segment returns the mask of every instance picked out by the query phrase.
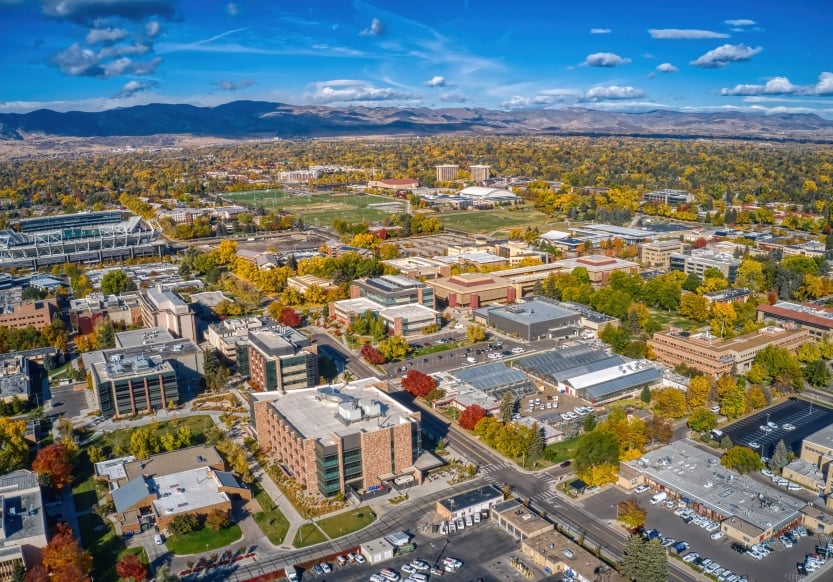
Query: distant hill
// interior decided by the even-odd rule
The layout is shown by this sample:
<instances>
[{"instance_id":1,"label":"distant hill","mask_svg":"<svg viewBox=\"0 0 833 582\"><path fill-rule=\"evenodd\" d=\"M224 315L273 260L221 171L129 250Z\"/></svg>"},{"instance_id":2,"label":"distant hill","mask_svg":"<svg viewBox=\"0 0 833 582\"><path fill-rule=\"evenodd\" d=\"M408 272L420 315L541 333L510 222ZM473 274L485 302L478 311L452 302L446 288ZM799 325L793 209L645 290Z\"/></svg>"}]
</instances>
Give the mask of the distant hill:
<instances>
[{"instance_id":1,"label":"distant hill","mask_svg":"<svg viewBox=\"0 0 833 582\"><path fill-rule=\"evenodd\" d=\"M24 141L55 137L80 138L102 138L171 135L233 139L327 137L373 135L563 135L770 139L790 141L833 142L833 122L812 114L763 115L732 112L710 113L692 113L661 110L642 113L619 113L576 108L553 110L534 109L505 111L476 108L458 108L436 109L426 108L298 106L256 101L235 101L215 107L201 107L173 104L153 104L94 112L62 112L39 110L24 114L0 114L0 140Z\"/></svg>"}]
</instances>

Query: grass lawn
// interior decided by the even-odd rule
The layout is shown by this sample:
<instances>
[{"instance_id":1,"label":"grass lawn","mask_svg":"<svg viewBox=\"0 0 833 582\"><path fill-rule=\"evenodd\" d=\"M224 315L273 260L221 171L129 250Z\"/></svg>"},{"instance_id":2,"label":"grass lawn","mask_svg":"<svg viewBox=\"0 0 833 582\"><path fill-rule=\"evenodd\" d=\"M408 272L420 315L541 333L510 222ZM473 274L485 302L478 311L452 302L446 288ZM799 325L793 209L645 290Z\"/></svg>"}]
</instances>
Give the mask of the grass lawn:
<instances>
[{"instance_id":1,"label":"grass lawn","mask_svg":"<svg viewBox=\"0 0 833 582\"><path fill-rule=\"evenodd\" d=\"M296 532L292 545L297 548L301 548L313 545L327 541L327 537L322 532L316 525L309 523L304 523Z\"/></svg>"},{"instance_id":2,"label":"grass lawn","mask_svg":"<svg viewBox=\"0 0 833 582\"><path fill-rule=\"evenodd\" d=\"M325 519L321 519L318 523L321 528L329 537L334 539L361 530L375 521L377 515L368 507L360 507L351 511L333 516Z\"/></svg>"},{"instance_id":3,"label":"grass lawn","mask_svg":"<svg viewBox=\"0 0 833 582\"><path fill-rule=\"evenodd\" d=\"M233 524L228 527L217 532L211 531L206 528L192 532L187 534L170 536L166 541L167 548L176 555L185 555L194 554L226 547L241 539L242 533L238 524Z\"/></svg>"},{"instance_id":4,"label":"grass lawn","mask_svg":"<svg viewBox=\"0 0 833 582\"><path fill-rule=\"evenodd\" d=\"M450 350L464 346L466 342L460 341L452 341L444 344L432 344L428 346L424 346L413 351L411 355L417 357Z\"/></svg>"},{"instance_id":5,"label":"grass lawn","mask_svg":"<svg viewBox=\"0 0 833 582\"><path fill-rule=\"evenodd\" d=\"M96 580L116 580L118 577L115 571L115 565L124 553L139 553L144 551L140 548L127 549L124 543L116 534L111 524L95 514L86 514L78 517L82 543L85 549L89 550L93 558L93 572Z\"/></svg>"},{"instance_id":6,"label":"grass lawn","mask_svg":"<svg viewBox=\"0 0 833 582\"><path fill-rule=\"evenodd\" d=\"M260 489L259 485L254 484L255 498L263 510L252 515L263 532L273 545L279 545L283 543L290 525L287 519L277 507L269 496L265 491Z\"/></svg>"},{"instance_id":7,"label":"grass lawn","mask_svg":"<svg viewBox=\"0 0 833 582\"><path fill-rule=\"evenodd\" d=\"M577 437L575 438L555 443L547 446L546 450L550 451L550 454L554 453L555 455L552 462L559 463L565 460L572 459L575 455L578 444L581 437Z\"/></svg>"},{"instance_id":8,"label":"grass lawn","mask_svg":"<svg viewBox=\"0 0 833 582\"><path fill-rule=\"evenodd\" d=\"M671 312L660 310L653 308L649 308L651 318L660 323L665 330L670 325L676 326L687 331L691 331L708 325L708 323L692 321L677 315L676 312Z\"/></svg>"},{"instance_id":9,"label":"grass lawn","mask_svg":"<svg viewBox=\"0 0 833 582\"><path fill-rule=\"evenodd\" d=\"M444 227L475 233L490 233L496 231L507 233L509 229L516 227L537 227L543 232L563 223L542 212L534 210L530 207L519 210L510 211L506 209L501 209L482 211L469 211L436 215Z\"/></svg>"},{"instance_id":10,"label":"grass lawn","mask_svg":"<svg viewBox=\"0 0 833 582\"><path fill-rule=\"evenodd\" d=\"M381 196L365 195L337 195L326 193L307 195L298 195L278 190L258 190L223 194L224 198L231 199L239 203L255 206L262 204L266 210L279 208L302 217L306 223L321 226L328 226L335 217L349 222L372 221L380 220L389 215L389 213L369 207L375 204L391 204L399 202L404 209L404 201Z\"/></svg>"}]
</instances>

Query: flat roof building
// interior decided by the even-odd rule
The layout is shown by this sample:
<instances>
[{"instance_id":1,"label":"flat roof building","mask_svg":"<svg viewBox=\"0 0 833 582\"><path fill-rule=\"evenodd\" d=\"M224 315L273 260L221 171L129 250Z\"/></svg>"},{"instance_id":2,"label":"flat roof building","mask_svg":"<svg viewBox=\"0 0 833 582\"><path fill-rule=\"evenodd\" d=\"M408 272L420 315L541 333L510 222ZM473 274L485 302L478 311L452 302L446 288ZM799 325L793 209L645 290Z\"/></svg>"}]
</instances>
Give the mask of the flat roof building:
<instances>
[{"instance_id":1,"label":"flat roof building","mask_svg":"<svg viewBox=\"0 0 833 582\"><path fill-rule=\"evenodd\" d=\"M479 309L474 317L485 321L488 326L527 341L531 341L545 338L556 339L564 339L578 336L580 325L581 315L554 302L542 297L529 297L521 299L517 304Z\"/></svg>"},{"instance_id":2,"label":"flat roof building","mask_svg":"<svg viewBox=\"0 0 833 582\"><path fill-rule=\"evenodd\" d=\"M686 248L686 244L678 240L658 240L639 245L640 260L644 268L657 269L664 271L668 271L670 267L670 256L675 253L680 254L684 253Z\"/></svg>"},{"instance_id":3,"label":"flat roof building","mask_svg":"<svg viewBox=\"0 0 833 582\"><path fill-rule=\"evenodd\" d=\"M436 501L436 512L443 520L453 520L489 510L504 500L503 493L493 485L489 485L467 491Z\"/></svg>"},{"instance_id":4,"label":"flat roof building","mask_svg":"<svg viewBox=\"0 0 833 582\"><path fill-rule=\"evenodd\" d=\"M263 318L252 316L248 317L226 319L208 326L206 332L206 341L227 360L237 362L238 343L248 344L248 336L250 332L264 329L267 325Z\"/></svg>"},{"instance_id":5,"label":"flat roof building","mask_svg":"<svg viewBox=\"0 0 833 582\"><path fill-rule=\"evenodd\" d=\"M457 180L458 174L459 166L455 164L444 164L435 166L436 172L436 178L437 182L448 182Z\"/></svg>"},{"instance_id":6,"label":"flat roof building","mask_svg":"<svg viewBox=\"0 0 833 582\"><path fill-rule=\"evenodd\" d=\"M488 303L507 302L514 301L515 297L514 289L508 280L491 274L473 273L464 273L447 278L442 278L427 282L434 289L436 298L451 307L466 307L477 308Z\"/></svg>"},{"instance_id":7,"label":"flat roof building","mask_svg":"<svg viewBox=\"0 0 833 582\"><path fill-rule=\"evenodd\" d=\"M833 309L813 304L798 304L784 301L780 301L772 305L763 302L757 306L758 321L771 322L776 325L793 324L807 330L814 339L821 340L828 338L833 330Z\"/></svg>"},{"instance_id":8,"label":"flat roof building","mask_svg":"<svg viewBox=\"0 0 833 582\"><path fill-rule=\"evenodd\" d=\"M436 330L440 322L440 314L433 309L419 304L412 304L386 308L379 311L379 315L385 323L390 334L400 336L408 336L422 333L432 329Z\"/></svg>"},{"instance_id":9,"label":"flat roof building","mask_svg":"<svg viewBox=\"0 0 833 582\"><path fill-rule=\"evenodd\" d=\"M382 262L398 270L405 276L414 279L433 279L442 276L450 276L450 266L445 262L426 257L415 256L386 260Z\"/></svg>"},{"instance_id":10,"label":"flat roof building","mask_svg":"<svg viewBox=\"0 0 833 582\"><path fill-rule=\"evenodd\" d=\"M672 368L681 364L715 376L725 374L744 374L749 370L757 353L769 345L783 347L791 351L810 340L810 333L805 329L788 329L770 326L748 334L725 340L713 336L708 330L702 333L692 333L674 328L667 331L657 332L647 342L659 362Z\"/></svg>"},{"instance_id":11,"label":"flat roof building","mask_svg":"<svg viewBox=\"0 0 833 582\"><path fill-rule=\"evenodd\" d=\"M130 293L105 296L100 293L92 293L83 298L70 300L70 309L69 313L72 329L84 335L93 333L97 324L106 319L117 325L122 325L127 328L143 323L138 293Z\"/></svg>"},{"instance_id":12,"label":"flat roof building","mask_svg":"<svg viewBox=\"0 0 833 582\"><path fill-rule=\"evenodd\" d=\"M0 306L0 327L18 329L22 329L31 326L38 330L42 330L46 325L51 325L53 317L58 313L58 307L56 299L48 299L29 301L24 301L20 303L7 303Z\"/></svg>"},{"instance_id":13,"label":"flat roof building","mask_svg":"<svg viewBox=\"0 0 833 582\"><path fill-rule=\"evenodd\" d=\"M41 562L41 551L48 543L48 534L46 513L44 507L42 492L37 478L37 474L28 470L22 469L0 476L0 577L4 580L12 580L12 574L16 566L22 563L28 570Z\"/></svg>"},{"instance_id":14,"label":"flat roof building","mask_svg":"<svg viewBox=\"0 0 833 582\"><path fill-rule=\"evenodd\" d=\"M32 393L31 378L29 368L29 360L25 357L16 353L0 355L0 399L6 402L10 402L16 398L24 402L29 402Z\"/></svg>"},{"instance_id":15,"label":"flat roof building","mask_svg":"<svg viewBox=\"0 0 833 582\"><path fill-rule=\"evenodd\" d=\"M669 189L664 189L658 191L648 192L643 195L643 200L646 202L650 202L669 205L685 204L693 200L693 196L688 192L683 190Z\"/></svg>"},{"instance_id":16,"label":"flat roof building","mask_svg":"<svg viewBox=\"0 0 833 582\"><path fill-rule=\"evenodd\" d=\"M168 329L175 337L186 338L197 343L197 332L194 313L188 304L173 291L164 289L160 287L150 288L140 293L140 297L142 317L145 327L162 327Z\"/></svg>"},{"instance_id":17,"label":"flat roof building","mask_svg":"<svg viewBox=\"0 0 833 582\"><path fill-rule=\"evenodd\" d=\"M646 453L641 458L620 463L619 484L629 490L640 483L647 483L668 494L670 498L684 503L693 508L700 514L720 522L722 531L731 539L749 546L790 529L802 521L800 511L806 506L806 502L791 496L784 491L735 472L720 465L719 457L685 438Z\"/></svg>"},{"instance_id":18,"label":"flat roof building","mask_svg":"<svg viewBox=\"0 0 833 582\"><path fill-rule=\"evenodd\" d=\"M553 265L559 265L564 271L572 272L575 268L582 267L586 269L592 285L596 287L600 287L606 285L611 274L615 272L623 272L629 274L639 274L639 265L633 262L603 255L589 255L583 257L563 259L553 263Z\"/></svg>"},{"instance_id":19,"label":"flat roof building","mask_svg":"<svg viewBox=\"0 0 833 582\"><path fill-rule=\"evenodd\" d=\"M400 275L386 275L379 277L359 279L352 282L350 289L351 298L365 298L375 302L384 308L405 305L418 304L434 310L435 306L433 289L425 283Z\"/></svg>"},{"instance_id":20,"label":"flat roof building","mask_svg":"<svg viewBox=\"0 0 833 582\"><path fill-rule=\"evenodd\" d=\"M707 249L692 250L691 254L671 253L669 257L669 269L681 271L687 274L694 274L702 279L706 270L710 268L717 269L729 283L734 283L741 260L729 254Z\"/></svg>"},{"instance_id":21,"label":"flat roof building","mask_svg":"<svg viewBox=\"0 0 833 582\"><path fill-rule=\"evenodd\" d=\"M400 476L412 476L421 482L421 471L414 466L422 451L421 443L420 414L405 407L380 390L377 378L370 378L339 386L331 385L288 392L251 393L252 416L259 446L288 470L300 484L327 497L354 491L361 494L392 482Z\"/></svg>"},{"instance_id":22,"label":"flat roof building","mask_svg":"<svg viewBox=\"0 0 833 582\"><path fill-rule=\"evenodd\" d=\"M627 579L620 575L607 563L592 554L557 530L551 530L523 540L521 544L521 552L532 560L534 564L549 574L559 575L563 573L563 579L578 582L627 582Z\"/></svg>"},{"instance_id":23,"label":"flat roof building","mask_svg":"<svg viewBox=\"0 0 833 582\"><path fill-rule=\"evenodd\" d=\"M554 524L546 520L525 506L518 499L514 498L497 503L491 510L491 521L518 541L523 541L554 530Z\"/></svg>"},{"instance_id":24,"label":"flat roof building","mask_svg":"<svg viewBox=\"0 0 833 582\"><path fill-rule=\"evenodd\" d=\"M256 390L268 392L277 390L283 392L316 386L319 379L317 346L313 345L307 337L290 327L279 326L279 327L248 332L248 371L250 382Z\"/></svg>"}]
</instances>

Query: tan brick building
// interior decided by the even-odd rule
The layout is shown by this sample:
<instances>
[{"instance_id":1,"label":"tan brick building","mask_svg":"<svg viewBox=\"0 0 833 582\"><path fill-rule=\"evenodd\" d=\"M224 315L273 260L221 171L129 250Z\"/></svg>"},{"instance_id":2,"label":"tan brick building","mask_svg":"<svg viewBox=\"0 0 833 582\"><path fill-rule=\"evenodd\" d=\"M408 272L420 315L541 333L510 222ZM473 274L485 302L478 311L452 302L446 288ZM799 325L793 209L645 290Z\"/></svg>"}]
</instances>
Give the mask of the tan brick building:
<instances>
[{"instance_id":1,"label":"tan brick building","mask_svg":"<svg viewBox=\"0 0 833 582\"><path fill-rule=\"evenodd\" d=\"M409 410L378 389L378 380L371 378L340 386L324 386L285 393L252 393L251 401L256 432L259 446L270 454L310 491L315 490L328 497L353 490L361 494L401 476L412 475L419 481L422 474L413 466L421 452L420 413Z\"/></svg>"},{"instance_id":2,"label":"tan brick building","mask_svg":"<svg viewBox=\"0 0 833 582\"><path fill-rule=\"evenodd\" d=\"M57 302L53 299L43 299L45 300L28 301L10 305L0 306L0 327L20 329L32 326L39 330L43 329L46 325L51 324L53 316L58 312Z\"/></svg>"},{"instance_id":3,"label":"tan brick building","mask_svg":"<svg viewBox=\"0 0 833 582\"><path fill-rule=\"evenodd\" d=\"M723 341L708 332L694 334L674 328L667 331L657 332L648 342L658 361L667 366L673 367L682 364L711 375L732 374L742 374L748 371L757 353L769 345L783 347L791 351L810 340L810 333L804 329L788 329L777 327L766 327L752 333Z\"/></svg>"},{"instance_id":4,"label":"tan brick building","mask_svg":"<svg viewBox=\"0 0 833 582\"><path fill-rule=\"evenodd\" d=\"M498 302L511 302L515 300L515 289L507 279L490 274L472 273L465 273L447 278L442 278L426 282L435 289L435 297L442 302L446 302L449 307L466 307L477 308L486 304Z\"/></svg>"},{"instance_id":5,"label":"tan brick building","mask_svg":"<svg viewBox=\"0 0 833 582\"><path fill-rule=\"evenodd\" d=\"M582 267L586 269L589 278L592 285L597 288L606 285L611 274L615 272L623 272L629 274L639 274L639 265L633 262L603 255L589 255L584 257L563 259L552 263L552 265L560 266L565 271L572 272L575 268Z\"/></svg>"},{"instance_id":6,"label":"tan brick building","mask_svg":"<svg viewBox=\"0 0 833 582\"><path fill-rule=\"evenodd\" d=\"M654 241L640 245L639 249L641 265L646 268L656 268L664 271L668 271L670 267L670 257L672 253L684 253L687 245L678 240L666 240L664 241Z\"/></svg>"}]
</instances>

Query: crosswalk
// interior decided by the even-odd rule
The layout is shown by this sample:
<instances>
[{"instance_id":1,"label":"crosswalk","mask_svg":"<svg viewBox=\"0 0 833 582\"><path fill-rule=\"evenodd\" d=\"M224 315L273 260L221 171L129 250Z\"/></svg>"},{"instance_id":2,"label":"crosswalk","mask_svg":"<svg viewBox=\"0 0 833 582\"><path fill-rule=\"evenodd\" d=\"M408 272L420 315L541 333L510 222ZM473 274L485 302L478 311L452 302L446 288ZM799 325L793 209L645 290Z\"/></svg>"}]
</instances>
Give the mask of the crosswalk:
<instances>
[{"instance_id":1,"label":"crosswalk","mask_svg":"<svg viewBox=\"0 0 833 582\"><path fill-rule=\"evenodd\" d=\"M479 471L484 474L486 474L506 468L512 466L511 462L507 462L503 462L495 463L487 465L480 467Z\"/></svg>"},{"instance_id":2,"label":"crosswalk","mask_svg":"<svg viewBox=\"0 0 833 582\"><path fill-rule=\"evenodd\" d=\"M546 492L542 492L532 496L531 499L538 502L548 502L553 499L557 497L556 493L552 491L548 491Z\"/></svg>"}]
</instances>

